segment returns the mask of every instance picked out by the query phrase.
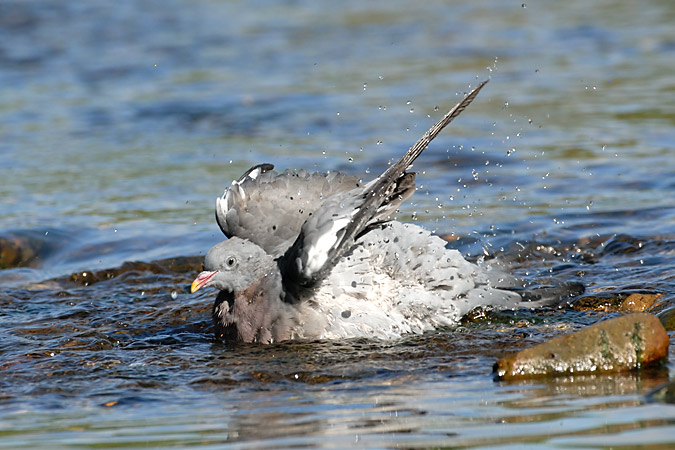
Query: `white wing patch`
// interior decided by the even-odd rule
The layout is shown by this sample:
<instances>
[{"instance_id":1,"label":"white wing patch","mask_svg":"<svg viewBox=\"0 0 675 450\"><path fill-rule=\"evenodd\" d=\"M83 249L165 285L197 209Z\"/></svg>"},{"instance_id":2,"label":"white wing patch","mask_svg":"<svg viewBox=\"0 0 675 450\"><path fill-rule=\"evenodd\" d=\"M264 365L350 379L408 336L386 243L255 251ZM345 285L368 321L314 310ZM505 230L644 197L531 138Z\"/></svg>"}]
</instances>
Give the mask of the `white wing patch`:
<instances>
[{"instance_id":1,"label":"white wing patch","mask_svg":"<svg viewBox=\"0 0 675 450\"><path fill-rule=\"evenodd\" d=\"M225 217L229 209L227 206L227 199L224 197L218 197L216 200L216 207L217 211L219 211L223 217Z\"/></svg>"},{"instance_id":2,"label":"white wing patch","mask_svg":"<svg viewBox=\"0 0 675 450\"><path fill-rule=\"evenodd\" d=\"M262 173L260 167L256 167L255 169L250 172L246 177L254 180Z\"/></svg>"},{"instance_id":3,"label":"white wing patch","mask_svg":"<svg viewBox=\"0 0 675 450\"><path fill-rule=\"evenodd\" d=\"M241 186L244 182L250 179L255 180L263 171L261 167L257 167L238 180L233 180L230 187L225 189L222 199L224 199L228 210L234 205L230 205L235 201L232 197L232 191L234 191L240 196L242 201L246 199L246 194Z\"/></svg>"},{"instance_id":4,"label":"white wing patch","mask_svg":"<svg viewBox=\"0 0 675 450\"><path fill-rule=\"evenodd\" d=\"M225 189L224 194L216 200L216 207L220 209L224 215L238 203L242 203L246 198L246 194L241 185L250 175L242 180L236 180L232 181L231 186ZM254 171L256 178L259 173L259 168Z\"/></svg>"},{"instance_id":5,"label":"white wing patch","mask_svg":"<svg viewBox=\"0 0 675 450\"><path fill-rule=\"evenodd\" d=\"M318 238L314 244L307 249L307 262L304 271L304 275L310 277L312 274L321 269L326 262L328 257L328 253L332 247L337 243L339 232L347 226L352 218L349 217L342 217L334 221L330 229Z\"/></svg>"},{"instance_id":6,"label":"white wing patch","mask_svg":"<svg viewBox=\"0 0 675 450\"><path fill-rule=\"evenodd\" d=\"M246 199L246 194L244 190L241 186L247 179L256 179L262 172L261 168L256 168L240 180L233 180L230 187L226 188L222 196L216 199L216 215L222 217L222 220L226 220L227 213L238 204L242 206Z\"/></svg>"},{"instance_id":7,"label":"white wing patch","mask_svg":"<svg viewBox=\"0 0 675 450\"><path fill-rule=\"evenodd\" d=\"M238 180L233 180L230 187L226 188L223 195L217 199L216 206L224 215L238 202L242 202L246 200L246 194L244 190L240 185L249 179L254 180L263 172L261 167L257 167L252 170L242 178Z\"/></svg>"}]
</instances>

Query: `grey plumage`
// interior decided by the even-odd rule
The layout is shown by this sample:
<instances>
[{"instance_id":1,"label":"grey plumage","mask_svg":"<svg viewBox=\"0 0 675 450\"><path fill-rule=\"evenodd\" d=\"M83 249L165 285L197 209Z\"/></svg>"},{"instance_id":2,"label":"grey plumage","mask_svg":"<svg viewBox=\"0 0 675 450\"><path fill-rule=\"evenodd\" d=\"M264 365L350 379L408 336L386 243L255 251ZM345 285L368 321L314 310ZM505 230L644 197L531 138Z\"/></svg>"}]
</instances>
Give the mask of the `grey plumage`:
<instances>
[{"instance_id":1,"label":"grey plumage","mask_svg":"<svg viewBox=\"0 0 675 450\"><path fill-rule=\"evenodd\" d=\"M418 226L392 221L390 215L415 191L414 174L406 171L436 135L468 106L487 82L481 83L435 125L393 165L377 178L363 184L354 177L338 173L323 174L298 171L274 172L271 164L256 165L234 182L216 202L216 221L229 240L217 244L206 255L203 271L192 284L193 292L205 286L213 286L221 291L214 305L213 314L218 333L228 338L251 342L268 342L298 338L333 338L363 336L388 338L454 324L475 306L517 307L523 298L510 289L524 286L521 281L498 270L469 263L455 250L446 249L443 241Z\"/></svg>"},{"instance_id":2,"label":"grey plumage","mask_svg":"<svg viewBox=\"0 0 675 450\"><path fill-rule=\"evenodd\" d=\"M216 221L225 235L229 238L235 236L250 240L260 246L269 254L275 257L282 255L296 240L304 223L325 200L336 194L357 188L361 185L356 177L337 172L327 173L309 173L304 170L295 171L287 170L281 174L274 172L272 164L261 164L250 169L240 179L235 181L216 202ZM252 171L256 176L250 177ZM260 168L260 174L255 171Z\"/></svg>"}]
</instances>

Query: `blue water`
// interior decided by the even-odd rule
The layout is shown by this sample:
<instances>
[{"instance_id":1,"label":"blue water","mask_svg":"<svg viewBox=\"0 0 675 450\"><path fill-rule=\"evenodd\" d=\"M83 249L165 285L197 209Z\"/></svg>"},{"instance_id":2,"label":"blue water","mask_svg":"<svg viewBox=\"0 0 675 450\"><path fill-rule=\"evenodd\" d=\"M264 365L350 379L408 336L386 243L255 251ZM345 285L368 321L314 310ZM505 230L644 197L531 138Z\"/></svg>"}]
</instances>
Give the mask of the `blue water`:
<instances>
[{"instance_id":1,"label":"blue water","mask_svg":"<svg viewBox=\"0 0 675 450\"><path fill-rule=\"evenodd\" d=\"M504 383L492 381L491 366L502 354L595 322L606 314L568 310L510 313L399 341L298 342L266 347L222 344L213 338L209 315L214 292L191 295L186 291L206 250L223 238L213 218L214 200L230 182L253 164L269 162L281 167L345 171L369 179L383 170L480 79L491 80L472 106L438 138L415 164L419 190L401 210L400 220L416 221L442 235L471 257L499 253L517 259L514 270L529 278L582 281L591 293L642 291L661 294L655 313L675 308L675 75L675 6L669 1L481 2L272 2L162 1L75 2L10 0L0 3L0 261L16 243L27 257L0 272L0 448L287 448L404 447L579 448L669 448L675 445L674 404L654 402L644 395L675 376L673 345L669 364L661 370Z\"/></svg>"}]
</instances>

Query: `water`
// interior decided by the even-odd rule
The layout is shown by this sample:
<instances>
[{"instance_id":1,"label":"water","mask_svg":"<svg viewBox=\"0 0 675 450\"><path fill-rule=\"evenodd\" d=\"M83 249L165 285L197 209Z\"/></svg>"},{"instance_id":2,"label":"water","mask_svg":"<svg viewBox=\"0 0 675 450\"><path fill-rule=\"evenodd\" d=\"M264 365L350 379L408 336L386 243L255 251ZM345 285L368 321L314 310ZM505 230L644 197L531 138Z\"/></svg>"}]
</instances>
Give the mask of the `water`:
<instances>
[{"instance_id":1,"label":"water","mask_svg":"<svg viewBox=\"0 0 675 450\"><path fill-rule=\"evenodd\" d=\"M102 3L5 1L0 6L0 236L4 269L0 273L0 448L16 448L303 447L671 448L675 442L675 408L645 395L674 376L675 366L636 373L566 377L509 383L492 381L491 366L500 355L595 322L606 315L569 309L495 314L446 330L396 341L297 342L267 346L222 344L213 338L209 314L214 292L190 295L187 290L207 249L222 238L213 219L213 201L228 182L259 161L314 170L343 170L369 178L388 166L477 80L492 78L475 103L417 161L419 191L401 211L401 220L414 220L452 239L451 245L474 257L495 252L515 260L515 271L533 279L581 280L590 292L663 292L657 312L675 306L675 183L673 86L675 9L670 1L630 2L426 2L230 2L169 0Z\"/></svg>"}]
</instances>

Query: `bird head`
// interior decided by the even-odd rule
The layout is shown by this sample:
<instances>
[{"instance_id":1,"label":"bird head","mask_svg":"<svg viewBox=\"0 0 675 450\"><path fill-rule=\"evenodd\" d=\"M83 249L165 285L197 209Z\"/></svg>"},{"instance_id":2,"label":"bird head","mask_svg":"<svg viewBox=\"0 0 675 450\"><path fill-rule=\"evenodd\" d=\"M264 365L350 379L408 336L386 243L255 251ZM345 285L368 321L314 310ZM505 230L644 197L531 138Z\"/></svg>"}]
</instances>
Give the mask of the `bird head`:
<instances>
[{"instance_id":1,"label":"bird head","mask_svg":"<svg viewBox=\"0 0 675 450\"><path fill-rule=\"evenodd\" d=\"M214 304L213 315L217 333L247 342L263 341L268 342L274 339L279 339L275 326L280 326L284 321L278 318L286 308L280 298L282 288L280 274L275 261L259 246L247 240L234 237L215 245L210 249L205 258L204 269L192 283L191 289L193 293L204 287L211 286L221 291Z\"/></svg>"},{"instance_id":2,"label":"bird head","mask_svg":"<svg viewBox=\"0 0 675 450\"><path fill-rule=\"evenodd\" d=\"M210 249L205 258L203 266L203 270L193 282L191 286L191 292L193 293L204 287L211 286L221 291L225 291L234 294L244 291L257 281L266 276L273 263L272 258L264 252L262 248L247 240L234 237L228 240L219 243Z\"/></svg>"}]
</instances>

